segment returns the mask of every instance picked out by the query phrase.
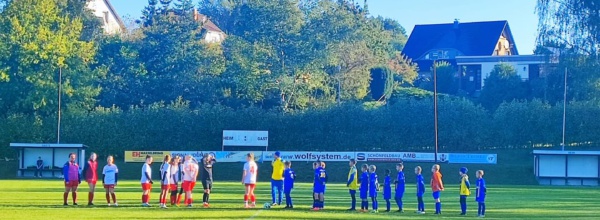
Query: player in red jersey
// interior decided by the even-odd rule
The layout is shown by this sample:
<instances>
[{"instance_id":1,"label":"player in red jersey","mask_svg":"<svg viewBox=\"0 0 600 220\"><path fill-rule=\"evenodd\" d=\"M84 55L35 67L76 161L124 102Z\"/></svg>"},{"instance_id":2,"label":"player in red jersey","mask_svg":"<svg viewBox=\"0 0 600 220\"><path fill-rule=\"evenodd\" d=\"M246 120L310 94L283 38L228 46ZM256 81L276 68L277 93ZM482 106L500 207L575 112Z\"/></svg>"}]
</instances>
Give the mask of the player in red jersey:
<instances>
[{"instance_id":1,"label":"player in red jersey","mask_svg":"<svg viewBox=\"0 0 600 220\"><path fill-rule=\"evenodd\" d=\"M82 173L89 187L88 198L88 206L90 206L94 205L93 202L97 179L97 170L98 166L97 159L97 154L95 153L91 153L91 154L88 161L87 162L84 166Z\"/></svg>"},{"instance_id":2,"label":"player in red jersey","mask_svg":"<svg viewBox=\"0 0 600 220\"><path fill-rule=\"evenodd\" d=\"M81 182L81 179L79 171L79 167L76 161L76 153L69 153L69 161L66 162L63 167L63 171L65 187L65 191L63 196L64 204L62 205L68 205L67 200L70 191L72 193L73 205L77 205L77 190L78 186Z\"/></svg>"}]
</instances>

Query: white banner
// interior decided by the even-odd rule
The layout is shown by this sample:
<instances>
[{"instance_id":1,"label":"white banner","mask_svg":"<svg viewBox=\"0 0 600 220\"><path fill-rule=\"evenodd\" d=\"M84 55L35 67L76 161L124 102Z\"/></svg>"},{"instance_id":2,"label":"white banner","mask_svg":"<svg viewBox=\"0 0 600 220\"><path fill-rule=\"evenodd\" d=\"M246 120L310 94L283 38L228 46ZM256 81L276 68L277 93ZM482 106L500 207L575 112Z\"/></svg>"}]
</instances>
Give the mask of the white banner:
<instances>
[{"instance_id":1,"label":"white banner","mask_svg":"<svg viewBox=\"0 0 600 220\"><path fill-rule=\"evenodd\" d=\"M406 152L359 152L355 154L358 161L384 162L435 162L435 153L428 153ZM444 153L438 153L438 162L448 162L448 154Z\"/></svg>"},{"instance_id":2,"label":"white banner","mask_svg":"<svg viewBox=\"0 0 600 220\"><path fill-rule=\"evenodd\" d=\"M300 152L296 152L282 151L280 156L282 160L289 161L344 161L348 161L353 158L355 158L355 152L308 152L304 151ZM273 161L273 156L275 152L270 151L263 154L263 161Z\"/></svg>"},{"instance_id":3,"label":"white banner","mask_svg":"<svg viewBox=\"0 0 600 220\"><path fill-rule=\"evenodd\" d=\"M259 146L264 147L268 146L268 131L254 131L232 130L223 130L223 146L254 146L258 147Z\"/></svg>"}]
</instances>

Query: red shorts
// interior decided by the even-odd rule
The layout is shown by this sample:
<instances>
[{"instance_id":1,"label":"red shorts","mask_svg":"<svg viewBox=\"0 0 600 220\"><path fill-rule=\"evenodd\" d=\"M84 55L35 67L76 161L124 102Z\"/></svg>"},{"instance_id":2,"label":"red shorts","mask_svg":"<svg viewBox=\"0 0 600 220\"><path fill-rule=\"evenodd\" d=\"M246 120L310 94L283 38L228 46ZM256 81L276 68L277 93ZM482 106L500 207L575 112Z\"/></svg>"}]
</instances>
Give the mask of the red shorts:
<instances>
[{"instance_id":1,"label":"red shorts","mask_svg":"<svg viewBox=\"0 0 600 220\"><path fill-rule=\"evenodd\" d=\"M192 191L195 186L196 182L189 181L185 181L182 183L182 187L184 191Z\"/></svg>"},{"instance_id":2,"label":"red shorts","mask_svg":"<svg viewBox=\"0 0 600 220\"><path fill-rule=\"evenodd\" d=\"M77 187L79 185L79 181L67 181L69 182L65 182L65 187Z\"/></svg>"},{"instance_id":3,"label":"red shorts","mask_svg":"<svg viewBox=\"0 0 600 220\"><path fill-rule=\"evenodd\" d=\"M171 191L176 191L178 189L178 185L176 184L170 184L169 186Z\"/></svg>"},{"instance_id":4,"label":"red shorts","mask_svg":"<svg viewBox=\"0 0 600 220\"><path fill-rule=\"evenodd\" d=\"M142 188L145 192L147 190L151 190L152 186L152 184L148 183L142 183L141 186L142 184Z\"/></svg>"},{"instance_id":5,"label":"red shorts","mask_svg":"<svg viewBox=\"0 0 600 220\"><path fill-rule=\"evenodd\" d=\"M115 185L113 184L104 184L104 188L107 189L114 189L115 187Z\"/></svg>"},{"instance_id":6,"label":"red shorts","mask_svg":"<svg viewBox=\"0 0 600 220\"><path fill-rule=\"evenodd\" d=\"M96 185L97 181L97 180L90 179L86 179L86 182L90 184Z\"/></svg>"},{"instance_id":7,"label":"red shorts","mask_svg":"<svg viewBox=\"0 0 600 220\"><path fill-rule=\"evenodd\" d=\"M171 188L169 186L171 185L169 185L161 184L161 190L168 190Z\"/></svg>"},{"instance_id":8,"label":"red shorts","mask_svg":"<svg viewBox=\"0 0 600 220\"><path fill-rule=\"evenodd\" d=\"M251 190L255 189L256 184L249 184L247 183L244 185L248 187L249 185L250 189L253 189Z\"/></svg>"}]
</instances>

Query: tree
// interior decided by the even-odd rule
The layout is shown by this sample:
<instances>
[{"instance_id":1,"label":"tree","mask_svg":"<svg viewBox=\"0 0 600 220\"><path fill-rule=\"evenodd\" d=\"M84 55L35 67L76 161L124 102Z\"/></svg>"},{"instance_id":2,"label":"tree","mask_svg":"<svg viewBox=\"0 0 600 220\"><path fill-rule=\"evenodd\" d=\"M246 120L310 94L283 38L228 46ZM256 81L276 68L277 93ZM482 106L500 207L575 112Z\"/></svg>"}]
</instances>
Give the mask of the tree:
<instances>
[{"instance_id":1,"label":"tree","mask_svg":"<svg viewBox=\"0 0 600 220\"><path fill-rule=\"evenodd\" d=\"M503 63L495 66L488 77L484 80L485 84L481 92L481 96L479 98L480 103L487 109L493 111L503 102L510 102L514 100L526 99L527 93L524 87L521 79L514 67L509 64Z\"/></svg>"},{"instance_id":2,"label":"tree","mask_svg":"<svg viewBox=\"0 0 600 220\"><path fill-rule=\"evenodd\" d=\"M54 112L57 108L58 73L62 68L64 100L71 106L75 105L89 109L93 108L100 89L94 83L98 76L98 72L92 71L89 66L94 62L95 49L94 43L81 40L83 25L81 18L73 18L63 13L54 0L21 0L9 2L0 15L0 51L0 85L0 98L3 108L3 112L17 112L47 114Z\"/></svg>"},{"instance_id":3,"label":"tree","mask_svg":"<svg viewBox=\"0 0 600 220\"><path fill-rule=\"evenodd\" d=\"M394 76L393 72L389 69L385 67L380 67L371 69L371 82L370 87L372 98L375 100L388 100L391 95L393 91L394 87Z\"/></svg>"},{"instance_id":4,"label":"tree","mask_svg":"<svg viewBox=\"0 0 600 220\"><path fill-rule=\"evenodd\" d=\"M594 55L598 54L600 47L600 5L597 0L537 0L536 12L539 18L538 29L538 41L539 45L556 47L571 50L579 54Z\"/></svg>"}]
</instances>

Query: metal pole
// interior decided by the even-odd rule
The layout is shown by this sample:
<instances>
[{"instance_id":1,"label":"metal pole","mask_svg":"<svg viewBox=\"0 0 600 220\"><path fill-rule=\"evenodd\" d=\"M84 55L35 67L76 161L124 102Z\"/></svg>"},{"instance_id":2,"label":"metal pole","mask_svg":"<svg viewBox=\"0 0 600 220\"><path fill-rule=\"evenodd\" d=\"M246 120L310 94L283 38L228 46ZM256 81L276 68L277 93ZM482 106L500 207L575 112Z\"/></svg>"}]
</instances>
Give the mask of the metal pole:
<instances>
[{"instance_id":1,"label":"metal pole","mask_svg":"<svg viewBox=\"0 0 600 220\"><path fill-rule=\"evenodd\" d=\"M60 142L60 138L61 120L61 110L62 84L62 67L59 67L59 71L58 88L58 109L57 133L57 144L61 143Z\"/></svg>"},{"instance_id":2,"label":"metal pole","mask_svg":"<svg viewBox=\"0 0 600 220\"><path fill-rule=\"evenodd\" d=\"M566 116L567 98L567 69L565 66L564 81L564 90L563 109L563 116L562 135L562 144L561 142L562 151L566 150L565 149L565 142L566 124Z\"/></svg>"},{"instance_id":3,"label":"metal pole","mask_svg":"<svg viewBox=\"0 0 600 220\"><path fill-rule=\"evenodd\" d=\"M436 164L438 161L438 111L437 92L437 76L436 69L437 69L436 65L436 61L434 59L433 66L433 72L434 92L434 118L435 148L434 160Z\"/></svg>"}]
</instances>

